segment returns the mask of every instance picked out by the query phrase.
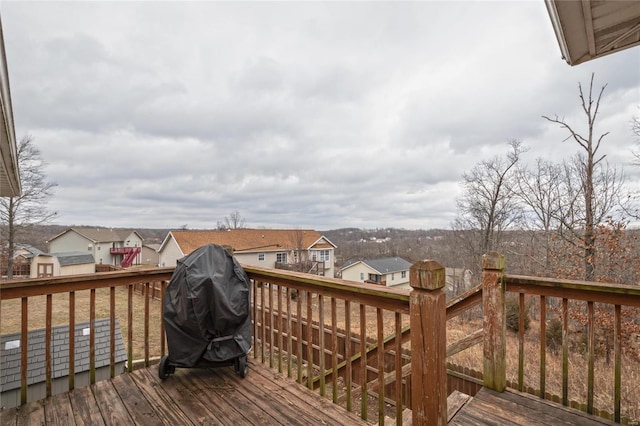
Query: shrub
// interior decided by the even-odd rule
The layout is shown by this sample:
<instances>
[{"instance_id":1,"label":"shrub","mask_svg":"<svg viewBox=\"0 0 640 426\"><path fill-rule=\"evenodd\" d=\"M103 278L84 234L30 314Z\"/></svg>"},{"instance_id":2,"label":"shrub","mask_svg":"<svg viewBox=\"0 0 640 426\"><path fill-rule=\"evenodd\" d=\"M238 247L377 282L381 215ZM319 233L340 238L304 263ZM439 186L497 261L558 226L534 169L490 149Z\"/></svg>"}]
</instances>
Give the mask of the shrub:
<instances>
[{"instance_id":1,"label":"shrub","mask_svg":"<svg viewBox=\"0 0 640 426\"><path fill-rule=\"evenodd\" d=\"M506 321L506 326L508 330L515 332L519 332L519 322L520 312L519 299L517 296L515 297L508 296L505 301ZM530 316L528 307L525 303L524 316L524 331L528 330L530 325Z\"/></svg>"}]
</instances>

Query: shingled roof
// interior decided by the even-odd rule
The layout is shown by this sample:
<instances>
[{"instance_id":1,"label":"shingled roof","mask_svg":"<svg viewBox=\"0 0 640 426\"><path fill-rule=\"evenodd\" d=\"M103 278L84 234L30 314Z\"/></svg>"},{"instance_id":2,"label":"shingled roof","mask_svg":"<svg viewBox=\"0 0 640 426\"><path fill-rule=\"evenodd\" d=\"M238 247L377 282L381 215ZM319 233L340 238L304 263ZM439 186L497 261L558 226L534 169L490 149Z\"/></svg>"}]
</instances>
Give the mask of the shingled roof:
<instances>
[{"instance_id":1,"label":"shingled roof","mask_svg":"<svg viewBox=\"0 0 640 426\"><path fill-rule=\"evenodd\" d=\"M80 235L95 243L102 242L120 242L125 240L132 232L136 232L129 229L98 228L95 227L74 227L76 228L71 228L50 239L53 240L69 232L75 232Z\"/></svg>"},{"instance_id":2,"label":"shingled roof","mask_svg":"<svg viewBox=\"0 0 640 426\"><path fill-rule=\"evenodd\" d=\"M19 388L21 384L21 350L19 346L15 347L11 342L20 342L21 333L0 335L0 363L3 367L0 371L0 386L3 392ZM45 329L28 331L28 361L27 384L29 385L46 381L45 348ZM69 371L69 329L68 325L52 327L52 379L67 376ZM95 364L96 368L108 366L110 361L110 322L108 318L95 320ZM89 334L82 332L89 327L89 322L76 324L75 329L75 373L88 371L90 366L89 349ZM115 331L116 341L115 363L126 362L127 357L119 325L118 319L116 317Z\"/></svg>"},{"instance_id":3,"label":"shingled roof","mask_svg":"<svg viewBox=\"0 0 640 426\"><path fill-rule=\"evenodd\" d=\"M233 229L231 230L181 230L171 231L166 240L172 235L178 245L185 255L204 245L211 243L226 246L231 246L235 252L269 251L290 250L299 248L308 249L317 249L336 247L315 230L305 229Z\"/></svg>"},{"instance_id":4,"label":"shingled roof","mask_svg":"<svg viewBox=\"0 0 640 426\"><path fill-rule=\"evenodd\" d=\"M399 257L387 257L389 258L384 258L347 262L342 268L342 270L346 269L358 263L364 263L380 274L386 274L409 270L412 265L411 263Z\"/></svg>"}]
</instances>

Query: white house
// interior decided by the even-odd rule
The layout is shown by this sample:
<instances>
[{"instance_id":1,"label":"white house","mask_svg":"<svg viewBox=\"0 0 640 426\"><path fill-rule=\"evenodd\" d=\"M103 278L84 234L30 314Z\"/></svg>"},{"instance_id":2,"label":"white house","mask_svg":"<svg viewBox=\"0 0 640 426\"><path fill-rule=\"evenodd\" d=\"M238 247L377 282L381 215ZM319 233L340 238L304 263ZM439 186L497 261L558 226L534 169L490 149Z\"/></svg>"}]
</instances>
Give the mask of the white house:
<instances>
[{"instance_id":1,"label":"white house","mask_svg":"<svg viewBox=\"0 0 640 426\"><path fill-rule=\"evenodd\" d=\"M125 267L141 263L141 250L143 243L143 239L137 231L105 228L80 227L78 228L71 228L54 237L48 241L50 253L77 252L82 251L93 255L96 264L109 264Z\"/></svg>"},{"instance_id":2,"label":"white house","mask_svg":"<svg viewBox=\"0 0 640 426\"><path fill-rule=\"evenodd\" d=\"M203 245L211 243L233 248L235 256L241 264L273 268L294 269L330 277L334 276L335 245L325 237L314 230L288 229L234 229L230 230L176 230L169 232L158 251L160 266L173 266L180 259Z\"/></svg>"},{"instance_id":3,"label":"white house","mask_svg":"<svg viewBox=\"0 0 640 426\"><path fill-rule=\"evenodd\" d=\"M409 270L412 264L404 259L397 257L389 257L380 259L364 260L348 262L341 268L341 274L343 279L357 282L378 284L390 287L405 289L410 289L409 280Z\"/></svg>"}]
</instances>

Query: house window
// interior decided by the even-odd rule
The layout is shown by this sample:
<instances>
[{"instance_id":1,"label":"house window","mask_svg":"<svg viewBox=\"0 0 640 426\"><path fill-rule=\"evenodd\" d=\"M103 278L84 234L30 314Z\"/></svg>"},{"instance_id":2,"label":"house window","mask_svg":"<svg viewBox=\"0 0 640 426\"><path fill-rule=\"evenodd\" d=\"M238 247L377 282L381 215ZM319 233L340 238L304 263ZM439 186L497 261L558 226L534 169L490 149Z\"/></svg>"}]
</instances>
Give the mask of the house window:
<instances>
[{"instance_id":1,"label":"house window","mask_svg":"<svg viewBox=\"0 0 640 426\"><path fill-rule=\"evenodd\" d=\"M317 251L313 251L312 254L312 259L315 261L329 261L330 259L330 255L329 250L319 250Z\"/></svg>"},{"instance_id":2,"label":"house window","mask_svg":"<svg viewBox=\"0 0 640 426\"><path fill-rule=\"evenodd\" d=\"M362 271L360 274L360 280L363 281L364 281L364 274Z\"/></svg>"},{"instance_id":3,"label":"house window","mask_svg":"<svg viewBox=\"0 0 640 426\"><path fill-rule=\"evenodd\" d=\"M395 278L395 273L392 273L391 278L392 282Z\"/></svg>"},{"instance_id":4,"label":"house window","mask_svg":"<svg viewBox=\"0 0 640 426\"><path fill-rule=\"evenodd\" d=\"M265 259L265 253L259 253L258 256L258 261L264 261Z\"/></svg>"},{"instance_id":5,"label":"house window","mask_svg":"<svg viewBox=\"0 0 640 426\"><path fill-rule=\"evenodd\" d=\"M407 276L407 271L402 271L401 274L401 278L406 278Z\"/></svg>"},{"instance_id":6,"label":"house window","mask_svg":"<svg viewBox=\"0 0 640 426\"><path fill-rule=\"evenodd\" d=\"M287 253L283 252L281 253L277 253L276 256L276 262L279 263L287 263Z\"/></svg>"}]
</instances>

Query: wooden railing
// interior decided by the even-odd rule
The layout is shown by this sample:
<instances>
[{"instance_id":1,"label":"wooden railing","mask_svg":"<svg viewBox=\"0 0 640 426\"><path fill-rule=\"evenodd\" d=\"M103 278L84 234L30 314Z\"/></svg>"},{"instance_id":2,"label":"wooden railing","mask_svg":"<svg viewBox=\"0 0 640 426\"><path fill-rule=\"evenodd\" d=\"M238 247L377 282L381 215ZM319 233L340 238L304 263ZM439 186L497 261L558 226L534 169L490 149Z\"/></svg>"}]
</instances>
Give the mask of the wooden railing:
<instances>
[{"instance_id":1,"label":"wooden railing","mask_svg":"<svg viewBox=\"0 0 640 426\"><path fill-rule=\"evenodd\" d=\"M19 316L19 330L12 330L20 332L20 343L21 357L20 368L21 384L20 401L22 405L28 401L28 334L30 321L29 312L45 317L44 323L30 328L45 328L45 357L46 397L52 394L52 329L54 325L54 316L58 317L62 309L66 309L68 315L64 321L69 326L68 359L68 390L75 388L75 350L77 311L89 312L85 319L89 321L90 384L95 382L95 348L96 292L101 291L108 291L108 307L106 311L110 320L110 374L112 378L115 374L115 336L116 312L125 312L126 321L120 320L126 332L127 366L129 370L133 370L134 352L134 329L144 332L136 339L141 340L136 346L144 348L143 363L149 365L150 355L149 351L151 320L149 288L152 282L162 282L163 289L172 274L174 268L154 268L131 271L122 271L29 280L16 280L4 282L0 286L0 317L5 319L0 325L3 334L7 331L9 320L8 315ZM142 323L134 323L134 300L139 306L139 301L134 299L133 290L134 286L141 283L146 289L142 305L135 308L144 311ZM153 324L160 324L160 332L154 336L162 354L165 350L162 326L161 311L156 306ZM116 305L116 292L122 293L125 306ZM75 302L81 299L89 304L82 309ZM16 318L10 318L13 324ZM14 306L19 301L20 307ZM105 306L99 306L103 311Z\"/></svg>"},{"instance_id":2,"label":"wooden railing","mask_svg":"<svg viewBox=\"0 0 640 426\"><path fill-rule=\"evenodd\" d=\"M402 423L404 410L410 407L413 424L446 424L446 398L451 389L452 378L502 391L508 386L605 416L594 399L598 389L596 338L602 312L610 315L613 329L611 380L607 385L613 389L612 419L625 423L624 401L638 396L624 394L620 385L633 378L624 376L624 353L634 342L623 343L626 313L640 306L640 288L633 287L504 275L504 258L494 252L483 257L483 284L446 303L444 297L444 268L432 261L417 262L410 270L411 292L300 273L249 266L244 267L252 283L253 360L267 364L366 419L384 420L385 415L395 416L398 424ZM97 310L106 309L111 325L111 372L113 376L115 317L119 316L125 335L129 369L134 368L134 358L142 358L142 365L149 366L152 357L164 355L166 350L161 309L165 288L174 268L154 268L142 270L110 272L87 275L5 282L0 287L0 318L6 318L10 303L16 304L21 342L21 402L27 402L27 344L31 307L43 312L47 346L46 353L50 354L51 330L60 313L71 331L75 329L80 307L87 311L90 324L96 322ZM585 321L585 400L572 396L569 384L581 373L572 369L570 340L571 328L578 318ZM520 312L536 300L540 327L536 349L531 351L531 331L525 332L525 314L519 316L518 335L506 331L505 298L516 293ZM550 386L550 365L556 356L547 349L547 320L558 313L561 324L561 396L555 398ZM482 304L481 324L465 338L446 344L447 320ZM446 363L447 357L482 347L482 378L474 371L467 372ZM74 340L69 341L69 390L74 388ZM90 326L91 370L95 370L95 335ZM51 394L51 357L47 355L47 395ZM529 365L535 365L540 377L532 384L527 372ZM96 302L96 293L106 292L108 308ZM516 364L510 359L511 347L517 347ZM152 288L159 288L160 300L152 299ZM145 288L142 297L133 291L137 287ZM531 360L531 354L539 354L539 360Z\"/></svg>"}]
</instances>

